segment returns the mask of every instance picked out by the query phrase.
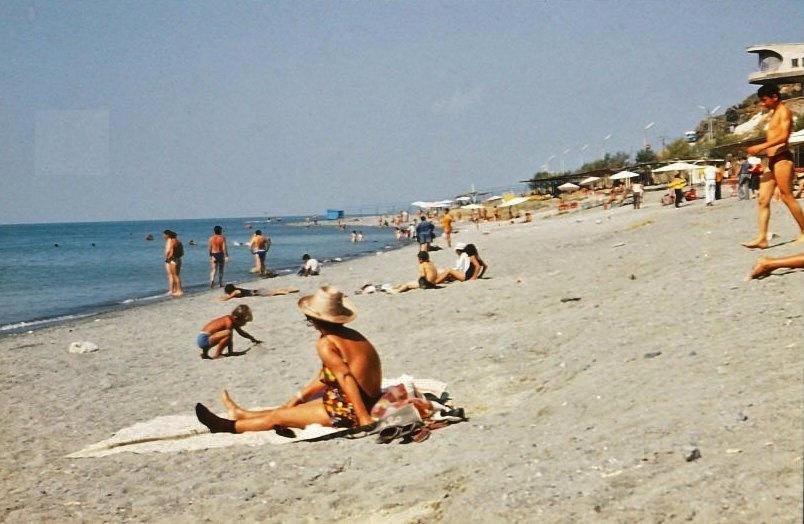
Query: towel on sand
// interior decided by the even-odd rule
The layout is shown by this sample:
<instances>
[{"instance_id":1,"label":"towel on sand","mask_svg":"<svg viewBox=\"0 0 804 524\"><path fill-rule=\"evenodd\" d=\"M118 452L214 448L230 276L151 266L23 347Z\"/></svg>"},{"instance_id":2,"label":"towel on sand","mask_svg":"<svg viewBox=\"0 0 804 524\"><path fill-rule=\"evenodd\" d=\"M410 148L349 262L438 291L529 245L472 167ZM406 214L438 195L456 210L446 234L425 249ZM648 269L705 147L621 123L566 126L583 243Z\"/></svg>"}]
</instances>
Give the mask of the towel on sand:
<instances>
[{"instance_id":1,"label":"towel on sand","mask_svg":"<svg viewBox=\"0 0 804 524\"><path fill-rule=\"evenodd\" d=\"M102 457L122 452L141 453L167 453L225 447L237 445L256 446L267 444L282 444L303 441L323 440L349 433L349 429L325 427L315 424L308 426L304 429L293 429L294 437L282 436L273 431L252 432L240 434L217 433L212 435L206 427L201 424L194 415L171 415L162 416L121 429L109 438L68 455L67 458L81 458ZM404 375L395 379L383 379L382 389L398 384L404 384L407 388L414 387L420 392L428 392L440 398L446 391L446 384L438 381L426 379L417 379L411 376Z\"/></svg>"}]
</instances>

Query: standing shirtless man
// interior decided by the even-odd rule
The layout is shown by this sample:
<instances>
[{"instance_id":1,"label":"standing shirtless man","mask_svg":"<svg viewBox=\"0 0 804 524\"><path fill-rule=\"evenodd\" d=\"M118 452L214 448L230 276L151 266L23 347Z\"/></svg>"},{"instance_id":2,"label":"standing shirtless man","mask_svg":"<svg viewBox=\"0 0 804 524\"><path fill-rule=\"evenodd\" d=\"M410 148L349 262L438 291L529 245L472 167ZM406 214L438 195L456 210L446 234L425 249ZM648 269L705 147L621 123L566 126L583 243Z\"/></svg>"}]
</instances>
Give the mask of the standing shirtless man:
<instances>
[{"instance_id":1,"label":"standing shirtless man","mask_svg":"<svg viewBox=\"0 0 804 524\"><path fill-rule=\"evenodd\" d=\"M774 84L764 84L758 89L757 94L763 107L772 111L765 142L746 148L748 155L756 155L766 151L768 158L768 171L761 176L758 203L758 235L754 240L741 244L746 247L764 249L768 247L767 235L770 216L770 202L776 188L779 188L781 198L800 228L799 242L804 241L804 213L792 192L793 168L793 158L787 144L792 130L792 113L781 101L781 95L778 87Z\"/></svg>"},{"instance_id":2,"label":"standing shirtless man","mask_svg":"<svg viewBox=\"0 0 804 524\"><path fill-rule=\"evenodd\" d=\"M255 234L250 241L250 247L252 252L255 256L257 264L257 268L261 276L265 276L267 272L265 263L266 255L271 243L271 239L263 235L261 230L256 230Z\"/></svg>"},{"instance_id":3,"label":"standing shirtless man","mask_svg":"<svg viewBox=\"0 0 804 524\"><path fill-rule=\"evenodd\" d=\"M215 226L213 229L214 234L208 239L208 246L211 266L210 279L210 288L214 288L216 277L218 281L219 287L223 287L223 282L224 266L229 257L225 238L222 234L222 226Z\"/></svg>"}]
</instances>

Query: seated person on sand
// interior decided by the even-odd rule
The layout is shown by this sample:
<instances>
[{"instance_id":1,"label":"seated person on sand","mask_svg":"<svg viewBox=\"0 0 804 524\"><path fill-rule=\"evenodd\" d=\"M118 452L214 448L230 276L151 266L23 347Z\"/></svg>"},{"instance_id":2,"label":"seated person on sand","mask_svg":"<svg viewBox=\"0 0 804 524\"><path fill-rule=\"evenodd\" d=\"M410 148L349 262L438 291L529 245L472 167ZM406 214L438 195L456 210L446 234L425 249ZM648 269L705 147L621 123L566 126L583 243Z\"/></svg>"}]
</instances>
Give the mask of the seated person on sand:
<instances>
[{"instance_id":1,"label":"seated person on sand","mask_svg":"<svg viewBox=\"0 0 804 524\"><path fill-rule=\"evenodd\" d=\"M611 205L614 202L623 200L625 195L624 187L620 183L615 183L610 192L608 196L607 200L605 200L603 206L604 210L608 210Z\"/></svg>"},{"instance_id":2,"label":"seated person on sand","mask_svg":"<svg viewBox=\"0 0 804 524\"><path fill-rule=\"evenodd\" d=\"M242 298L258 296L267 297L285 295L298 292L298 288L289 287L270 289L246 289L237 287L233 284L226 284L224 288L225 296L219 298L220 301L226 301L237 298Z\"/></svg>"},{"instance_id":3,"label":"seated person on sand","mask_svg":"<svg viewBox=\"0 0 804 524\"><path fill-rule=\"evenodd\" d=\"M320 271L320 262L313 258L308 254L304 254L302 258L303 264L298 273L299 276L315 276L319 275Z\"/></svg>"},{"instance_id":4,"label":"seated person on sand","mask_svg":"<svg viewBox=\"0 0 804 524\"><path fill-rule=\"evenodd\" d=\"M462 247L457 263L457 267L440 273L436 279L436 284L440 284L444 282L474 280L480 278L486 270L488 266L479 257L476 247L472 244L465 245L460 243L456 245L456 252L459 246Z\"/></svg>"},{"instance_id":5,"label":"seated person on sand","mask_svg":"<svg viewBox=\"0 0 804 524\"><path fill-rule=\"evenodd\" d=\"M407 283L396 286L392 288L391 293L400 293L416 289L433 289L437 287L435 283L437 276L437 270L435 266L430 260L429 253L425 251L419 251L417 255L419 266L419 277L417 281Z\"/></svg>"},{"instance_id":6,"label":"seated person on sand","mask_svg":"<svg viewBox=\"0 0 804 524\"><path fill-rule=\"evenodd\" d=\"M321 369L307 386L303 388L282 406L272 409L253 411L243 409L234 402L224 389L221 400L228 411L229 419L218 417L201 404L196 404L196 414L199 420L213 432L241 433L251 431L264 431L273 429L277 426L299 428L314 424L330 427L355 428L373 423L370 411L381 395L382 373L380 359L373 345L360 333L343 325L356 318L356 309L337 289L327 286L318 289L313 295L302 297L297 304L312 327L321 333L315 347L322 364Z\"/></svg>"},{"instance_id":7,"label":"seated person on sand","mask_svg":"<svg viewBox=\"0 0 804 524\"><path fill-rule=\"evenodd\" d=\"M231 355L233 351L233 331L257 344L261 342L242 329L245 324L253 320L252 312L247 305L240 305L235 308L230 315L226 315L212 320L203 327L197 337L197 345L202 351L201 358L207 359L212 358L216 359L221 356L224 347L228 348L226 355ZM211 358L208 352L213 346L215 350Z\"/></svg>"},{"instance_id":8,"label":"seated person on sand","mask_svg":"<svg viewBox=\"0 0 804 524\"><path fill-rule=\"evenodd\" d=\"M760 257L750 274L749 277L753 279L762 278L768 276L773 270L786 268L789 269L800 269L804 268L804 252L781 258Z\"/></svg>"}]
</instances>

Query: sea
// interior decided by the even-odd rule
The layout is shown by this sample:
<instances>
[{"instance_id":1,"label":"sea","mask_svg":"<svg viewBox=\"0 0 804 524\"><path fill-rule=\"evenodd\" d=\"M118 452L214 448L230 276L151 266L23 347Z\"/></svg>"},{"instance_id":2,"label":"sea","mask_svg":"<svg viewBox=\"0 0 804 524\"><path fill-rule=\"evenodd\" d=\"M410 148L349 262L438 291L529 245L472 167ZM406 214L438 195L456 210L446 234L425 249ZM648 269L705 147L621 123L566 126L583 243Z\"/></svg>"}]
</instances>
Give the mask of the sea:
<instances>
[{"instance_id":1,"label":"sea","mask_svg":"<svg viewBox=\"0 0 804 524\"><path fill-rule=\"evenodd\" d=\"M353 244L348 220L346 232L332 225L314 225L303 217L243 218L0 225L0 335L31 330L61 322L116 309L131 307L160 300L169 300L163 257L164 243L162 232L166 229L176 231L185 251L181 273L183 288L186 294L209 289L209 268L207 241L215 225L223 226L230 254L224 277L226 282L241 282L257 278L250 271L255 261L247 245L254 230L260 229L273 240L267 258L267 267L281 275L296 271L301 265L304 252L324 263L324 267L350 259L400 247L405 241L397 241L392 228L360 227L364 240ZM256 287L271 287L272 279L264 279Z\"/></svg>"}]
</instances>

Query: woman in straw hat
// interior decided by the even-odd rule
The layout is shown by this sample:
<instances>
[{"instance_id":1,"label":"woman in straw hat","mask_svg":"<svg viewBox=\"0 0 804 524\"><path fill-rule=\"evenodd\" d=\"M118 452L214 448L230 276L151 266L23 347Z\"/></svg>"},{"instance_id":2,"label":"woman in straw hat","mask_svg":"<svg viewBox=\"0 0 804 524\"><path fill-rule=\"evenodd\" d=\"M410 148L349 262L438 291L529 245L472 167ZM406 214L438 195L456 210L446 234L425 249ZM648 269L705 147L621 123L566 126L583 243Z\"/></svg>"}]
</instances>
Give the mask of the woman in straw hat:
<instances>
[{"instance_id":1,"label":"woman in straw hat","mask_svg":"<svg viewBox=\"0 0 804 524\"><path fill-rule=\"evenodd\" d=\"M309 322L320 334L316 348L323 365L319 374L290 400L279 408L257 411L251 411L240 408L224 390L222 400L228 411L230 419L219 418L200 403L196 405L196 414L199 420L213 432L226 432L237 433L269 430L278 426L303 428L310 424L335 427L360 427L374 422L369 412L381 395L381 382L382 376L380 360L374 347L363 335L343 325L356 318L356 308L334 287L324 286L311 295L302 297L297 304Z\"/></svg>"}]
</instances>

